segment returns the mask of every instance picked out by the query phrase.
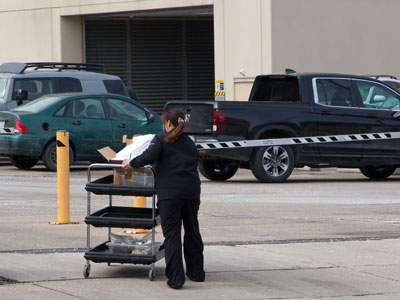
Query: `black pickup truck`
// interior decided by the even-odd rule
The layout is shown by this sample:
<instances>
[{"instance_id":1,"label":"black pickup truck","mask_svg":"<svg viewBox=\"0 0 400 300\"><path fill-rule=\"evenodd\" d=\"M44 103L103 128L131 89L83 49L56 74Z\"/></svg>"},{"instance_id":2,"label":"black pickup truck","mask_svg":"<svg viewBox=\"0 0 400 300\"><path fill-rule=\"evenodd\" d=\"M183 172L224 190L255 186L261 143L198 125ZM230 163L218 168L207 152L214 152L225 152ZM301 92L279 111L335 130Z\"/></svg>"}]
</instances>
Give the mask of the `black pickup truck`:
<instances>
[{"instance_id":1,"label":"black pickup truck","mask_svg":"<svg viewBox=\"0 0 400 300\"><path fill-rule=\"evenodd\" d=\"M224 141L335 135L365 133L400 132L400 93L384 83L368 77L338 74L304 73L261 75L256 77L248 101L211 101L207 102L177 101L167 103L165 107L178 107L184 110L187 116L186 132L196 138L197 142L208 141ZM389 177L400 164L400 138L386 140L370 140L353 142L304 144L291 146L273 146L250 148L201 150L200 155L199 169L203 176L212 180L227 180L235 174L238 168L251 169L255 177L262 182L284 182L290 175L294 167L308 166L312 168L334 167L343 168L359 168L364 175L372 179L381 179Z\"/></svg>"}]
</instances>

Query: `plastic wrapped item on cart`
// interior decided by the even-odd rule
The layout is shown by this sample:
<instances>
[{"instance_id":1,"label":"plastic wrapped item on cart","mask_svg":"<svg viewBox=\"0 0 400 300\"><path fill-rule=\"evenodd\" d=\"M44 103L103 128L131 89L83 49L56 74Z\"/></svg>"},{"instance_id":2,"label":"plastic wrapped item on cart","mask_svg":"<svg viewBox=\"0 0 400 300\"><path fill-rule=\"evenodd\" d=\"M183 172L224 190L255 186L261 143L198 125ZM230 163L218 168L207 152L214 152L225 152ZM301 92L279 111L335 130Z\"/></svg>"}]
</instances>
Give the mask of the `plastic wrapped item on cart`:
<instances>
[{"instance_id":1,"label":"plastic wrapped item on cart","mask_svg":"<svg viewBox=\"0 0 400 300\"><path fill-rule=\"evenodd\" d=\"M119 243L114 241L110 242L107 242L106 245L110 250L111 253L129 254L140 255L151 255L152 253L152 243L150 240L142 244L129 244ZM154 244L155 252L159 251L160 247L161 247L162 243L158 242L154 242Z\"/></svg>"},{"instance_id":2,"label":"plastic wrapped item on cart","mask_svg":"<svg viewBox=\"0 0 400 300\"><path fill-rule=\"evenodd\" d=\"M153 242L152 242L150 234L145 235L142 239L136 239L135 237L123 235L118 235L111 232L111 241L105 244L109 248L111 253L118 253L140 255L148 255L152 253ZM158 251L162 243L154 242L155 251Z\"/></svg>"},{"instance_id":3,"label":"plastic wrapped item on cart","mask_svg":"<svg viewBox=\"0 0 400 300\"><path fill-rule=\"evenodd\" d=\"M128 235L122 235L110 232L110 238L112 242L121 243L130 245L146 243L145 242L151 239L151 233L148 233L144 235L144 236L140 238L136 238L136 236Z\"/></svg>"},{"instance_id":4,"label":"plastic wrapped item on cart","mask_svg":"<svg viewBox=\"0 0 400 300\"><path fill-rule=\"evenodd\" d=\"M150 188L154 187L155 183L154 182L154 177L152 173L147 169L127 168L126 167L124 176L122 176L122 185L145 188Z\"/></svg>"}]
</instances>

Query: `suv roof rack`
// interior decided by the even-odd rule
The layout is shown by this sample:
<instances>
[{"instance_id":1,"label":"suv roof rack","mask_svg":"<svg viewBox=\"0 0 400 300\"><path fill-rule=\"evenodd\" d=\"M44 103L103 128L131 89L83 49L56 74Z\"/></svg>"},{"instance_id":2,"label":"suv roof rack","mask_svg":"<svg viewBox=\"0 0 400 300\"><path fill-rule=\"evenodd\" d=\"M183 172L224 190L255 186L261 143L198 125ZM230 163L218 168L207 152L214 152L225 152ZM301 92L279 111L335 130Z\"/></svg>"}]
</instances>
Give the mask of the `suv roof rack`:
<instances>
[{"instance_id":1,"label":"suv roof rack","mask_svg":"<svg viewBox=\"0 0 400 300\"><path fill-rule=\"evenodd\" d=\"M104 65L100 64L71 63L55 62L30 62L28 63L5 63L0 66L0 73L11 73L22 74L28 69L34 68L34 70L45 69L56 69L57 71L68 70L103 72L105 71Z\"/></svg>"}]
</instances>

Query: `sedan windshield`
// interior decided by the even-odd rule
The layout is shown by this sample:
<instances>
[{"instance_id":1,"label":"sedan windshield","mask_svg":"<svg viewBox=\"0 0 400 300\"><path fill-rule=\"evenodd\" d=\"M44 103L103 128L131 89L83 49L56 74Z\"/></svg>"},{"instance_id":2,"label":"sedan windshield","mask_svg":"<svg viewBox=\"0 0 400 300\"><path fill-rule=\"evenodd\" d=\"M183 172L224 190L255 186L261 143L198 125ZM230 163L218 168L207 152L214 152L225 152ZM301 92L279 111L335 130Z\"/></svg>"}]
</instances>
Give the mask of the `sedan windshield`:
<instances>
[{"instance_id":1,"label":"sedan windshield","mask_svg":"<svg viewBox=\"0 0 400 300\"><path fill-rule=\"evenodd\" d=\"M3 98L5 93L7 81L9 79L5 78L0 78L0 98Z\"/></svg>"},{"instance_id":2,"label":"sedan windshield","mask_svg":"<svg viewBox=\"0 0 400 300\"><path fill-rule=\"evenodd\" d=\"M34 113L39 112L49 107L58 102L61 98L62 97L56 97L52 96L54 97L42 97L35 100L29 102L25 104L12 109L12 111L19 111L30 112Z\"/></svg>"}]
</instances>

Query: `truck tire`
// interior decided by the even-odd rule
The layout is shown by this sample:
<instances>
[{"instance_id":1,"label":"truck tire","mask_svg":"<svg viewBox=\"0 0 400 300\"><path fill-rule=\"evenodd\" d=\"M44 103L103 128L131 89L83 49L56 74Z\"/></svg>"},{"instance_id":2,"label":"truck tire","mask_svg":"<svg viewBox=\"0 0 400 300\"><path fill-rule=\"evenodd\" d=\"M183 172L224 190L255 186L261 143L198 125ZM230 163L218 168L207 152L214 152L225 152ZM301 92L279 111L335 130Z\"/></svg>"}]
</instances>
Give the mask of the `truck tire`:
<instances>
[{"instance_id":1,"label":"truck tire","mask_svg":"<svg viewBox=\"0 0 400 300\"><path fill-rule=\"evenodd\" d=\"M293 152L291 148L287 146L271 146L257 149L253 158L250 162L250 167L254 176L261 182L272 183L280 183L285 181L291 174L294 168L295 162L295 157Z\"/></svg>"},{"instance_id":2,"label":"truck tire","mask_svg":"<svg viewBox=\"0 0 400 300\"><path fill-rule=\"evenodd\" d=\"M204 160L200 159L198 165L200 173L206 178L213 181L224 181L232 177L236 173L238 169L238 165L232 161L226 160Z\"/></svg>"},{"instance_id":3,"label":"truck tire","mask_svg":"<svg viewBox=\"0 0 400 300\"><path fill-rule=\"evenodd\" d=\"M361 173L365 176L371 179L384 179L390 176L395 172L396 168L392 167L374 167L370 166L365 168L360 168Z\"/></svg>"},{"instance_id":4,"label":"truck tire","mask_svg":"<svg viewBox=\"0 0 400 300\"><path fill-rule=\"evenodd\" d=\"M38 160L33 158L22 156L12 156L14 157L10 157L10 160L13 165L19 169L26 170L30 169L37 164Z\"/></svg>"},{"instance_id":5,"label":"truck tire","mask_svg":"<svg viewBox=\"0 0 400 300\"><path fill-rule=\"evenodd\" d=\"M48 170L53 172L57 171L57 150L56 141L51 141L45 148L42 155L42 160L45 166ZM73 159L73 152L70 146L69 149L69 154L70 158L69 160L70 166Z\"/></svg>"}]
</instances>

